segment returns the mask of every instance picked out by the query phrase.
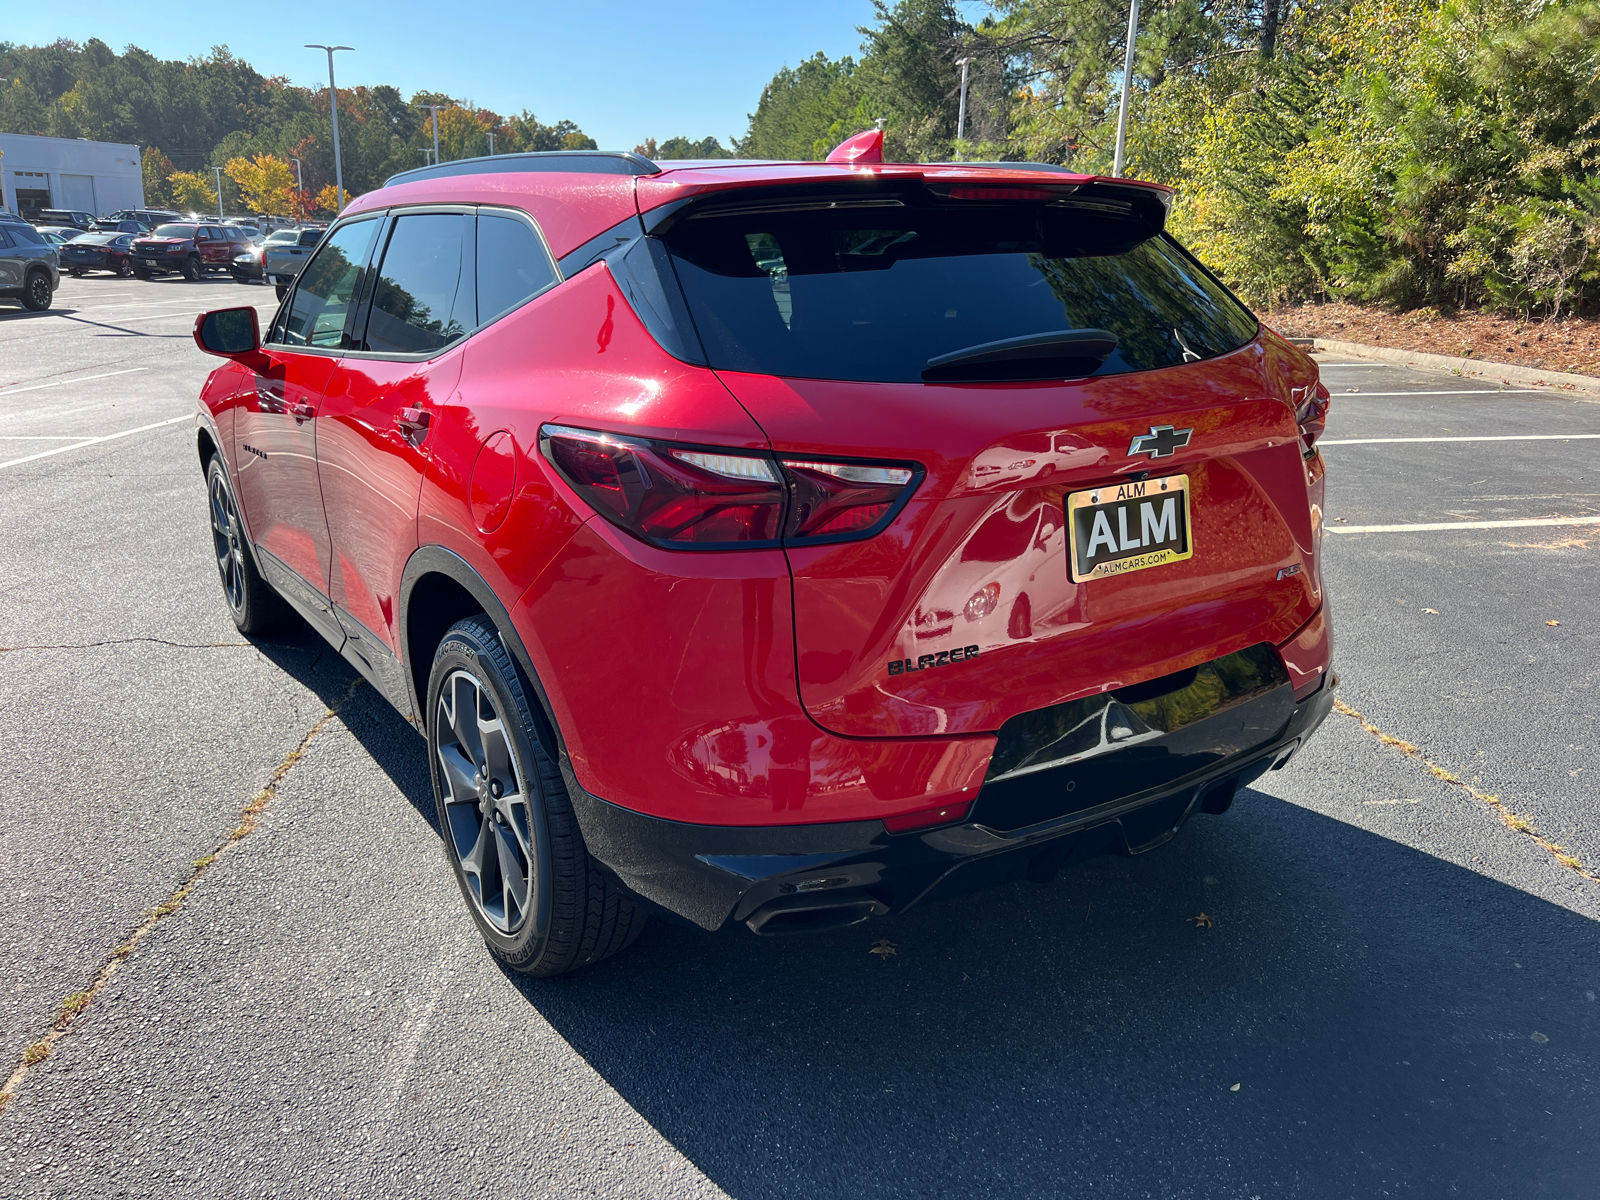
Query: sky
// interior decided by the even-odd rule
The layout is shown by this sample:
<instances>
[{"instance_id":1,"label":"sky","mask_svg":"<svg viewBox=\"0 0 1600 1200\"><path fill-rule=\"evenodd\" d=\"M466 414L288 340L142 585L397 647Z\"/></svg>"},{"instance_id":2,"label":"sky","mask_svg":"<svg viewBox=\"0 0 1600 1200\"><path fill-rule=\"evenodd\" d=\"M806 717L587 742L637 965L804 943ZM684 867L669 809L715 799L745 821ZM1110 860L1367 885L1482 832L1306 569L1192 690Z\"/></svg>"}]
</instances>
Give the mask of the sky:
<instances>
[{"instance_id":1,"label":"sky","mask_svg":"<svg viewBox=\"0 0 1600 1200\"><path fill-rule=\"evenodd\" d=\"M407 98L419 89L439 91L507 115L527 108L545 123L571 119L607 149L630 149L647 138L716 136L724 142L743 133L763 87L783 64L792 66L815 53L859 56L859 26L871 22L871 0L744 0L683 0L670 4L640 0L590 0L586 3L460 0L341 0L337 3L284 0L268 5L222 4L175 8L88 0L68 6L14 3L8 4L0 38L22 45L99 38L120 52L130 42L164 59L201 56L220 43L261 72L308 86L326 82L326 54L302 48L307 41L356 47L335 57L338 85L394 84Z\"/></svg>"}]
</instances>

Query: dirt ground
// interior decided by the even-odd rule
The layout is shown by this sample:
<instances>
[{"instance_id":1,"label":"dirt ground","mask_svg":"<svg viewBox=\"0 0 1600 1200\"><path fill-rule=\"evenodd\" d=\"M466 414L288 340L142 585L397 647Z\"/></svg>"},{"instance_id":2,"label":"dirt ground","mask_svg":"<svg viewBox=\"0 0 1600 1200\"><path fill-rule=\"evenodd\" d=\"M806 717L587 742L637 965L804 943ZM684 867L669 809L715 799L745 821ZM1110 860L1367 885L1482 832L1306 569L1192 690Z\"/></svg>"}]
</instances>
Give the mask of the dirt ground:
<instances>
[{"instance_id":1,"label":"dirt ground","mask_svg":"<svg viewBox=\"0 0 1600 1200\"><path fill-rule=\"evenodd\" d=\"M1467 357L1540 369L1600 376L1600 320L1577 318L1547 322L1543 320L1523 321L1491 313L1468 312L1445 315L1432 308L1398 313L1372 307L1336 302L1287 307L1264 315L1265 323L1285 336L1327 338L1391 348Z\"/></svg>"}]
</instances>

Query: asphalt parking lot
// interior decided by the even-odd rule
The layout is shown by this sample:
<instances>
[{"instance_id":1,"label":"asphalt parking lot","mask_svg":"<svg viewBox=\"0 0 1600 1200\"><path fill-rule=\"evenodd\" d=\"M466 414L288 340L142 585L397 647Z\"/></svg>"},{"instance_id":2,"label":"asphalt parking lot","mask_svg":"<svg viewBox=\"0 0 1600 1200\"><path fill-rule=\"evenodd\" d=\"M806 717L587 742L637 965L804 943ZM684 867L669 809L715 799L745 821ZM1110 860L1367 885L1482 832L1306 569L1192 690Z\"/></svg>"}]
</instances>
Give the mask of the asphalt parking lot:
<instances>
[{"instance_id":1,"label":"asphalt parking lot","mask_svg":"<svg viewBox=\"0 0 1600 1200\"><path fill-rule=\"evenodd\" d=\"M1327 569L1345 705L1294 763L1151 855L1079 864L1048 886L1025 884L811 939L769 940L656 924L623 956L563 980L532 982L500 972L477 939L438 845L422 741L314 635L252 644L237 636L218 593L190 415L208 364L189 339L197 310L274 299L262 285L67 278L51 314L0 309L0 721L12 767L0 777L0 1078L20 1067L68 1000L120 964L0 1112L0 1191L9 1196L700 1196L1513 1197L1594 1195L1600 1146L1600 773L1594 750L1600 718L1600 402L1331 357ZM164 908L204 859L227 845L178 907Z\"/></svg>"}]
</instances>

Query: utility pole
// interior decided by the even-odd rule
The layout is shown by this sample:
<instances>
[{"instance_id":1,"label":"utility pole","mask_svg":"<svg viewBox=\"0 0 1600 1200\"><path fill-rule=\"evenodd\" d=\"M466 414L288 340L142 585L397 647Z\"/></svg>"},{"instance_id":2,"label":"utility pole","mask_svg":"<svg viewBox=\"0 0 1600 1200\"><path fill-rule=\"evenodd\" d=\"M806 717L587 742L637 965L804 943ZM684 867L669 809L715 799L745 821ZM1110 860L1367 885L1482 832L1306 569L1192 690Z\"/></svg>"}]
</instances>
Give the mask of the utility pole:
<instances>
[{"instance_id":1,"label":"utility pole","mask_svg":"<svg viewBox=\"0 0 1600 1200\"><path fill-rule=\"evenodd\" d=\"M1123 170L1127 120L1139 9L1139 0L1130 0L1129 18L1123 78L1114 156L1113 176L1121 177Z\"/></svg>"},{"instance_id":2,"label":"utility pole","mask_svg":"<svg viewBox=\"0 0 1600 1200\"><path fill-rule=\"evenodd\" d=\"M296 167L297 181L297 190L304 192L302 163L300 159L296 157L291 158Z\"/></svg>"},{"instance_id":3,"label":"utility pole","mask_svg":"<svg viewBox=\"0 0 1600 1200\"><path fill-rule=\"evenodd\" d=\"M433 148L433 161L436 166L439 161L439 130L438 125L439 121L438 114L442 106L423 104L417 107L430 110L432 114Z\"/></svg>"},{"instance_id":4,"label":"utility pole","mask_svg":"<svg viewBox=\"0 0 1600 1200\"><path fill-rule=\"evenodd\" d=\"M219 222L224 219L223 208L221 179L222 167L213 165L211 169L215 172L216 178L218 209L218 218Z\"/></svg>"},{"instance_id":5,"label":"utility pole","mask_svg":"<svg viewBox=\"0 0 1600 1200\"><path fill-rule=\"evenodd\" d=\"M965 122L969 64L973 61L971 57L964 57L955 61L961 68L960 91L958 114L958 127L956 137L958 143L964 141L965 135ZM959 148L956 155L957 161L961 161Z\"/></svg>"},{"instance_id":6,"label":"utility pole","mask_svg":"<svg viewBox=\"0 0 1600 1200\"><path fill-rule=\"evenodd\" d=\"M320 44L306 44L306 48L316 48L323 49L327 52L330 87L332 130L335 165L338 211L342 211L345 202L342 181L342 164L340 150L337 111L337 95L334 72L334 52L339 51L353 51L354 48L346 46L328 46Z\"/></svg>"},{"instance_id":7,"label":"utility pole","mask_svg":"<svg viewBox=\"0 0 1600 1200\"><path fill-rule=\"evenodd\" d=\"M487 132L489 147L489 156L494 156L494 133L492 130Z\"/></svg>"}]
</instances>

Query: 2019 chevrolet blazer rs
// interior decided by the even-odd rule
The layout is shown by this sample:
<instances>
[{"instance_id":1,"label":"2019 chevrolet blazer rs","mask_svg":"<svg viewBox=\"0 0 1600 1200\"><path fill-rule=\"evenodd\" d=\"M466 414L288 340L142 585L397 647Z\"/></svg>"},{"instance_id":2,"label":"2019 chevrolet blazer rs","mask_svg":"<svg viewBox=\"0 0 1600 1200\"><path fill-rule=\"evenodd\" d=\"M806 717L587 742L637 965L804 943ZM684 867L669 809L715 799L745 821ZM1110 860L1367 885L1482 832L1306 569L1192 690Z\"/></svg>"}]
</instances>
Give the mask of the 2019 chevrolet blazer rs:
<instances>
[{"instance_id":1,"label":"2019 chevrolet blazer rs","mask_svg":"<svg viewBox=\"0 0 1600 1200\"><path fill-rule=\"evenodd\" d=\"M196 343L227 360L205 383L197 420L217 562L233 619L249 634L296 610L425 735L445 848L483 938L507 965L547 976L597 960L630 943L653 908L713 929L740 922L762 935L834 928L1007 876L1047 877L1074 856L1150 849L1295 752L1332 706L1331 643L1320 561L1326 392L1309 357L1268 331L1165 231L1167 189L1026 164L653 163L632 154L562 153L452 162L399 175L342 214L261 336L253 308L216 311L196 321Z\"/></svg>"}]
</instances>

